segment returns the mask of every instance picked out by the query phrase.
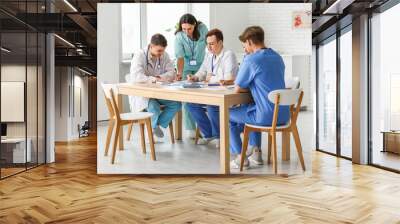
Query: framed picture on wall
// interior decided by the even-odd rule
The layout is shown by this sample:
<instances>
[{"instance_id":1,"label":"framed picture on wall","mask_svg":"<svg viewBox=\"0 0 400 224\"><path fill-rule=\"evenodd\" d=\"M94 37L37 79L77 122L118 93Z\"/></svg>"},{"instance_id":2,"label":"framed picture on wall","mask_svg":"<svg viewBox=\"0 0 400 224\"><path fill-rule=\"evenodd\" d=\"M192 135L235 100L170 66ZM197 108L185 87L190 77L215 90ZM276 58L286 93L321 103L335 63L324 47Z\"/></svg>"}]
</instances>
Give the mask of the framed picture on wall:
<instances>
[{"instance_id":1,"label":"framed picture on wall","mask_svg":"<svg viewBox=\"0 0 400 224\"><path fill-rule=\"evenodd\" d=\"M304 29L311 28L312 15L311 11L307 10L303 11L294 11L292 14L292 28L295 29Z\"/></svg>"}]
</instances>

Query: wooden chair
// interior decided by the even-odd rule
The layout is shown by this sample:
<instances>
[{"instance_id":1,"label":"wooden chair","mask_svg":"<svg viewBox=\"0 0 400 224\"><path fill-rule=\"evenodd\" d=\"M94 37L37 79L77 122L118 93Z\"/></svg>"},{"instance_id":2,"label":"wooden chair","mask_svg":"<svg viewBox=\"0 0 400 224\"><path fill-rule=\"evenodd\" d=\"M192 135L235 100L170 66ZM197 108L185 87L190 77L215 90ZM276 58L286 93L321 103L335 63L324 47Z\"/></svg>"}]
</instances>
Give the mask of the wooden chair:
<instances>
[{"instance_id":1,"label":"wooden chair","mask_svg":"<svg viewBox=\"0 0 400 224\"><path fill-rule=\"evenodd\" d=\"M276 175L277 173L277 160L276 137L276 132L292 132L299 158L303 171L305 171L305 167L301 144L297 127L297 120L303 96L303 91L300 89L282 89L280 90L276 90L269 93L268 99L275 104L274 109L272 125L270 126L262 126L247 124L245 124L244 131L244 136L242 148L241 157L240 171L244 170L243 169L244 159L246 154L249 138L248 140L249 133L253 131L258 132L268 132L268 164L270 163L271 151L272 148L272 154L273 168ZM290 120L288 124L277 126L279 107L281 105L285 105L290 106Z\"/></svg>"},{"instance_id":2,"label":"wooden chair","mask_svg":"<svg viewBox=\"0 0 400 224\"><path fill-rule=\"evenodd\" d=\"M199 127L196 125L195 136L195 137L194 141L197 146L199 139L201 136Z\"/></svg>"},{"instance_id":3,"label":"wooden chair","mask_svg":"<svg viewBox=\"0 0 400 224\"><path fill-rule=\"evenodd\" d=\"M140 127L141 139L142 152L146 154L145 138L144 131L144 127L146 124L149 139L150 143L151 153L152 160L156 160L154 145L153 136L151 125L151 118L152 114L147 112L127 113L120 113L116 101L116 97L113 88L116 86L113 84L106 84L102 83L102 87L105 95L105 99L108 110L110 115L106 140L105 153L104 155L107 156L112 135L113 130L115 126L114 142L113 147L112 158L111 163L114 164L115 160L116 150L120 133L120 129L125 125L133 124L134 123L138 123Z\"/></svg>"},{"instance_id":4,"label":"wooden chair","mask_svg":"<svg viewBox=\"0 0 400 224\"><path fill-rule=\"evenodd\" d=\"M171 121L169 125L170 137L172 145L173 144L175 143L174 132L173 126L173 122ZM133 125L133 123L129 125L127 135L127 141L129 141L131 136ZM132 82L130 74L126 74L128 75L125 75L125 78L126 82L130 83ZM161 110L165 107L161 106ZM131 102L129 99L129 104L131 104ZM131 107L134 105L130 105Z\"/></svg>"},{"instance_id":5,"label":"wooden chair","mask_svg":"<svg viewBox=\"0 0 400 224\"><path fill-rule=\"evenodd\" d=\"M170 139L172 144L176 143L175 142L175 138L173 125L173 121L172 120L169 124ZM127 141L129 141L131 136L133 125L133 123L129 125L128 130L127 137ZM160 109L163 110L164 108L163 104Z\"/></svg>"},{"instance_id":6,"label":"wooden chair","mask_svg":"<svg viewBox=\"0 0 400 224\"><path fill-rule=\"evenodd\" d=\"M285 85L286 89L299 89L300 87L300 81L299 77L286 77L285 75Z\"/></svg>"}]
</instances>

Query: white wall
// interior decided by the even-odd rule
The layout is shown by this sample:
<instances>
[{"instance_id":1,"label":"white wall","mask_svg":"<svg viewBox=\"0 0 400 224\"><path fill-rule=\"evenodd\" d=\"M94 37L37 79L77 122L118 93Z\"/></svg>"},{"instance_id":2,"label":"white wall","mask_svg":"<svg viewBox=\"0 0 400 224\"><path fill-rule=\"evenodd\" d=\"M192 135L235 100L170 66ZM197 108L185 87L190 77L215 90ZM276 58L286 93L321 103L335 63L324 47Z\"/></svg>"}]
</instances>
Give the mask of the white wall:
<instances>
[{"instance_id":1,"label":"white wall","mask_svg":"<svg viewBox=\"0 0 400 224\"><path fill-rule=\"evenodd\" d=\"M266 44L284 55L311 55L311 38L312 36L311 29L292 29L292 14L296 11L311 10L311 3L302 4L304 3L295 4L293 3L288 4L282 3L267 4L263 3L210 3L210 29L215 28L219 28L225 34L224 39L225 46L231 49L239 55L243 52L242 46L238 38L247 26L257 25L262 27L265 30Z\"/></svg>"},{"instance_id":2,"label":"white wall","mask_svg":"<svg viewBox=\"0 0 400 224\"><path fill-rule=\"evenodd\" d=\"M195 16L197 20L202 22L203 23L208 27L210 27L210 3L191 3L191 5L190 12Z\"/></svg>"},{"instance_id":3,"label":"white wall","mask_svg":"<svg viewBox=\"0 0 400 224\"><path fill-rule=\"evenodd\" d=\"M299 77L300 81L300 88L302 88L304 92L304 95L302 105L307 107L307 110L313 110L313 98L314 90L312 82L313 78L311 68L311 56L310 56L297 55L292 57L293 61L292 62L292 76L295 77Z\"/></svg>"},{"instance_id":4,"label":"white wall","mask_svg":"<svg viewBox=\"0 0 400 224\"><path fill-rule=\"evenodd\" d=\"M83 76L80 72L75 69L74 81L73 86L74 84L74 90L72 98L74 99L73 106L74 104L73 111L73 118L71 121L71 128L72 126L71 133L72 137L75 138L79 137L78 126L78 125L82 126L85 122L86 121L88 121L88 78L87 76Z\"/></svg>"},{"instance_id":5,"label":"white wall","mask_svg":"<svg viewBox=\"0 0 400 224\"><path fill-rule=\"evenodd\" d=\"M101 87L101 83L104 82L117 83L123 80L119 78L124 75L120 73L121 51L121 4L115 3L102 3L97 5L98 12L97 13L97 87L98 91L97 98L97 121L108 120L108 112L105 104L104 95Z\"/></svg>"},{"instance_id":6,"label":"white wall","mask_svg":"<svg viewBox=\"0 0 400 224\"><path fill-rule=\"evenodd\" d=\"M249 3L223 3L225 4L217 3L211 3L210 6L210 25L209 29L218 28L223 32L224 36L224 46L229 49L240 55L243 53L243 49L238 37L241 33L248 25L248 18L249 14L248 7ZM239 55L238 59L242 57Z\"/></svg>"},{"instance_id":7,"label":"white wall","mask_svg":"<svg viewBox=\"0 0 400 224\"><path fill-rule=\"evenodd\" d=\"M56 67L55 70L55 111L54 115L55 119L55 141L68 141L68 128L69 106L69 86L70 82L68 74L68 67Z\"/></svg>"},{"instance_id":8,"label":"white wall","mask_svg":"<svg viewBox=\"0 0 400 224\"><path fill-rule=\"evenodd\" d=\"M80 87L81 89L81 96L82 116L79 116L80 120L79 120L82 124L86 121L88 121L88 110L89 101L88 97L89 93L88 86L88 76L84 76L81 72L80 75L76 75L75 78L75 86Z\"/></svg>"},{"instance_id":9,"label":"white wall","mask_svg":"<svg viewBox=\"0 0 400 224\"><path fill-rule=\"evenodd\" d=\"M68 141L79 137L78 128L78 124L83 125L85 121L88 121L88 77L83 75L80 71L75 68L69 67L56 67L55 74L56 72L55 89L55 122L56 126L55 131L55 141ZM80 112L80 105L82 110L82 115ZM76 90L80 89L80 93Z\"/></svg>"},{"instance_id":10,"label":"white wall","mask_svg":"<svg viewBox=\"0 0 400 224\"><path fill-rule=\"evenodd\" d=\"M249 12L248 25L257 25L262 26L265 32L266 44L283 54L288 55L311 55L312 51L311 46L312 37L311 28L307 29L292 29L292 13L296 11L311 10L311 3L305 3L296 4L292 3L288 4L282 3L266 4L252 3L247 5Z\"/></svg>"},{"instance_id":11,"label":"white wall","mask_svg":"<svg viewBox=\"0 0 400 224\"><path fill-rule=\"evenodd\" d=\"M44 139L44 133L45 135L44 127L45 123L43 110L44 108L45 93L43 79L45 77L40 66L34 66L16 63L12 64L5 63L1 67L1 81L4 82L10 81L11 82L24 82L26 89L26 98L24 96L24 89L20 90L18 94L22 94L22 102L14 102L21 104L19 108L5 107L1 107L2 113L11 113L22 114L22 122L7 122L7 137L11 138L15 137L19 138L27 136L30 140L31 158L35 162L37 157L39 163L44 163L45 144ZM4 90L2 89L2 94L8 94ZM25 111L27 118L23 118ZM8 96L6 95L2 95L2 98ZM51 161L51 157L46 157ZM14 110L19 110L18 113Z\"/></svg>"}]
</instances>

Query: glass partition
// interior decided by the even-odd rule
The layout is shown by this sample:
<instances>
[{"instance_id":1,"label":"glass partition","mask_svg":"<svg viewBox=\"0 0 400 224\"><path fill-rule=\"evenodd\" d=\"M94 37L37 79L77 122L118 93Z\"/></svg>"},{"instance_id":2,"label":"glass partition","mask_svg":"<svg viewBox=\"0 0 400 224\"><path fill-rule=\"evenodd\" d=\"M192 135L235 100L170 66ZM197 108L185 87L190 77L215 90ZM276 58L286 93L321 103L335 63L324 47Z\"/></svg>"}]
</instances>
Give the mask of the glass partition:
<instances>
[{"instance_id":1,"label":"glass partition","mask_svg":"<svg viewBox=\"0 0 400 224\"><path fill-rule=\"evenodd\" d=\"M4 178L37 166L41 164L45 163L45 64L46 56L45 47L46 43L45 34L7 14L0 12L0 45L1 49L0 64L0 88L1 92L0 103L1 138L0 151L0 178ZM25 2L19 1L16 13L42 13L44 9L44 1ZM13 3L9 3L2 2L0 6L13 6Z\"/></svg>"}]
</instances>

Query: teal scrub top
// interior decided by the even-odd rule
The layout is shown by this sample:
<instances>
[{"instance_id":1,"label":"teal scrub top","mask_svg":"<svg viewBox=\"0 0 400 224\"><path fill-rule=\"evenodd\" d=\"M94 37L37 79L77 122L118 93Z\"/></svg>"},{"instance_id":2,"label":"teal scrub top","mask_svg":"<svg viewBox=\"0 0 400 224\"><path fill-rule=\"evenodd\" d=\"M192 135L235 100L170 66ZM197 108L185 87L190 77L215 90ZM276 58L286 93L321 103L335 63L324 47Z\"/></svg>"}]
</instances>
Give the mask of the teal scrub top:
<instances>
[{"instance_id":1,"label":"teal scrub top","mask_svg":"<svg viewBox=\"0 0 400 224\"><path fill-rule=\"evenodd\" d=\"M198 28L200 35L199 39L196 41L191 40L184 32L178 32L175 36L175 54L176 58L184 58L184 67L183 71L184 79L187 74L192 73L192 74L196 73L199 69L203 61L205 56L206 40L206 35L208 31L206 24L200 23ZM196 60L196 65L190 65L190 60Z\"/></svg>"}]
</instances>

